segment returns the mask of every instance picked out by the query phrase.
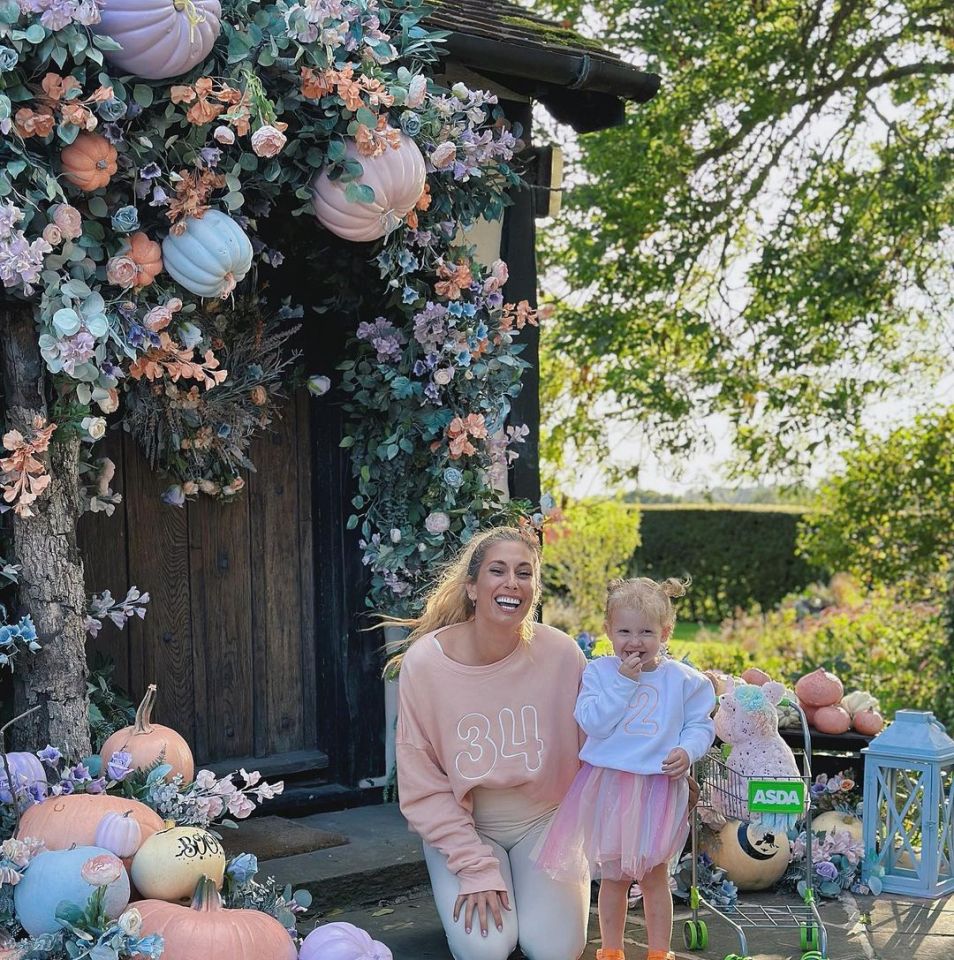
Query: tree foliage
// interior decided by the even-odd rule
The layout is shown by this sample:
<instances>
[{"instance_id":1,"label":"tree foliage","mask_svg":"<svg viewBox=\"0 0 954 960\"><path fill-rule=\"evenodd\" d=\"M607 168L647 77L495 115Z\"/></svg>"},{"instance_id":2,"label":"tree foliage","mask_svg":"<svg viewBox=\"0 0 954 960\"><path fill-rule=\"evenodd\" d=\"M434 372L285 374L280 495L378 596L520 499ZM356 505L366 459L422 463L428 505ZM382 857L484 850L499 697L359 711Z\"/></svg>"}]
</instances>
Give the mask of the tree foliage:
<instances>
[{"instance_id":1,"label":"tree foliage","mask_svg":"<svg viewBox=\"0 0 954 960\"><path fill-rule=\"evenodd\" d=\"M548 267L567 281L545 341L556 396L548 397L552 431L545 452L557 460L568 443L606 455L612 451L597 398L610 396L610 419L640 422L669 452L684 452L699 440L697 426L706 414L720 412L730 417L740 452L750 469L806 467L817 448L853 427L870 401L904 385L932 381L949 349L943 325L952 303L949 263L954 197L952 186L954 8L941 0L648 0L603 0L588 6L557 0L562 13L582 23L604 21L606 41L620 51L643 51L645 68L662 74L662 89L651 103L630 109L624 127L581 137L576 172L580 181L567 193L565 225L546 234Z\"/></svg>"},{"instance_id":2,"label":"tree foliage","mask_svg":"<svg viewBox=\"0 0 954 960\"><path fill-rule=\"evenodd\" d=\"M910 583L931 594L939 587L954 558L954 500L950 497L954 484L954 407L944 411L919 417L909 426L901 427L882 438L864 434L846 458L843 471L829 479L819 491L819 509L800 532L799 548L813 562L832 570L845 570L872 584Z\"/></svg>"}]
</instances>

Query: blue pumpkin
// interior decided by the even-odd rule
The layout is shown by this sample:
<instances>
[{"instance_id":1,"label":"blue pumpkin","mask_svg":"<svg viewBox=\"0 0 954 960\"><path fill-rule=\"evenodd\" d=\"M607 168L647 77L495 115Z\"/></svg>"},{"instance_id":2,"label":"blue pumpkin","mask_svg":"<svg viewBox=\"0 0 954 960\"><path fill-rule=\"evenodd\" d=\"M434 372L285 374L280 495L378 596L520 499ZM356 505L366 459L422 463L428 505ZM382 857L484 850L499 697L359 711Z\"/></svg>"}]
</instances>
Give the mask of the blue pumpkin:
<instances>
[{"instance_id":1,"label":"blue pumpkin","mask_svg":"<svg viewBox=\"0 0 954 960\"><path fill-rule=\"evenodd\" d=\"M14 889L14 906L17 919L32 937L57 932L62 927L56 919L57 906L65 900L84 908L97 887L83 878L84 867L94 858L105 857L119 865L118 876L108 884L104 904L107 916L117 918L129 904L130 886L128 876L119 859L104 847L84 846L65 850L43 852L36 856L28 865L21 880ZM105 864L106 860L98 860L98 864Z\"/></svg>"}]
</instances>

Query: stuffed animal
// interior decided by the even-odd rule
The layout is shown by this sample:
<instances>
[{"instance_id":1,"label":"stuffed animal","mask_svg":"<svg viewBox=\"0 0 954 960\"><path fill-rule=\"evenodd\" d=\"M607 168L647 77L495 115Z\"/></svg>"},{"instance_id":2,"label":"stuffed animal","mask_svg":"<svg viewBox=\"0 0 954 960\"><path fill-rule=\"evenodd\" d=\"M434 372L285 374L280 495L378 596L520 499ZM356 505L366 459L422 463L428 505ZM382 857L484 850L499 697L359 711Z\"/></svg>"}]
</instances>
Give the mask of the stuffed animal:
<instances>
[{"instance_id":1,"label":"stuffed animal","mask_svg":"<svg viewBox=\"0 0 954 960\"><path fill-rule=\"evenodd\" d=\"M713 807L726 818L759 823L762 828L784 832L794 827L797 817L789 814L750 813L748 809L748 782L750 778L769 779L774 777L797 778L801 776L792 751L778 733L778 716L776 707L785 695L785 687L777 682L768 682L762 685L737 684L729 678L715 717L715 734L730 748L726 762L725 782L712 784Z\"/></svg>"}]
</instances>

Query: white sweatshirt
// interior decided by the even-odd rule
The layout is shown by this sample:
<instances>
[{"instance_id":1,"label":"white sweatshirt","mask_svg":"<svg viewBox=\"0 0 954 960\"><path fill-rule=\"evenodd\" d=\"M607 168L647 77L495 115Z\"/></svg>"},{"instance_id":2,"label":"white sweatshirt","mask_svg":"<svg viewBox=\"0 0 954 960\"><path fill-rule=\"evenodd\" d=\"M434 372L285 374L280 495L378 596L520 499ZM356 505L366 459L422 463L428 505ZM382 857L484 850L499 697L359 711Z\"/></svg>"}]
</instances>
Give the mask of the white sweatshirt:
<instances>
[{"instance_id":1,"label":"white sweatshirt","mask_svg":"<svg viewBox=\"0 0 954 960\"><path fill-rule=\"evenodd\" d=\"M685 749L693 763L700 759L714 742L714 725L710 715L716 703L712 684L705 676L682 662L666 659L654 670L642 672L636 681L619 674L620 658L607 656L591 661L585 669L574 715L587 738L579 757L590 765L643 774L659 774L666 755L677 746Z\"/></svg>"}]
</instances>

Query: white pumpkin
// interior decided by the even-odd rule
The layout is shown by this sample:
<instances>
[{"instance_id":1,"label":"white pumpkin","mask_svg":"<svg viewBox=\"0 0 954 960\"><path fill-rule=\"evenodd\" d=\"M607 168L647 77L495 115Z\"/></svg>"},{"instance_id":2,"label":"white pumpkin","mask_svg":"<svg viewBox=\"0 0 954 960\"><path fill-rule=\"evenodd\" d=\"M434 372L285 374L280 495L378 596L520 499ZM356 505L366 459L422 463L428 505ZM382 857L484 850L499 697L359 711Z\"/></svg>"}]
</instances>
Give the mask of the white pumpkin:
<instances>
[{"instance_id":1,"label":"white pumpkin","mask_svg":"<svg viewBox=\"0 0 954 960\"><path fill-rule=\"evenodd\" d=\"M217 210L209 210L200 218L188 217L185 221L185 230L180 234L170 233L162 243L162 254L165 268L175 281L194 294L202 297L217 298L228 296L248 272L251 266L253 253L251 242L243 230L232 218Z\"/></svg>"},{"instance_id":2,"label":"white pumpkin","mask_svg":"<svg viewBox=\"0 0 954 960\"><path fill-rule=\"evenodd\" d=\"M102 6L100 22L92 28L95 33L108 36L122 46L121 50L104 52L110 63L135 76L151 80L171 78L186 73L199 64L209 55L220 31L221 6L219 0L105 0Z\"/></svg>"},{"instance_id":3,"label":"white pumpkin","mask_svg":"<svg viewBox=\"0 0 954 960\"><path fill-rule=\"evenodd\" d=\"M353 142L346 144L346 157L361 162L363 173L355 182L373 188L375 201L367 203L348 200L346 193L347 184L329 178L327 171L320 173L312 182L313 204L316 217L331 232L345 239L358 242L375 240L385 236L400 224L401 220L412 210L424 191L426 180L425 162L421 151L410 137L399 133L399 147L386 149L379 157L361 156Z\"/></svg>"},{"instance_id":4,"label":"white pumpkin","mask_svg":"<svg viewBox=\"0 0 954 960\"><path fill-rule=\"evenodd\" d=\"M812 833L839 833L847 831L854 840L861 841L863 832L862 821L858 818L850 814L837 811L828 811L812 818Z\"/></svg>"},{"instance_id":5,"label":"white pumpkin","mask_svg":"<svg viewBox=\"0 0 954 960\"><path fill-rule=\"evenodd\" d=\"M221 889L226 863L226 857L222 845L214 835L200 827L180 827L172 826L153 835L142 844L132 862L131 873L133 883L143 897L171 902L189 902L200 879L206 877L213 881L217 889Z\"/></svg>"},{"instance_id":6,"label":"white pumpkin","mask_svg":"<svg viewBox=\"0 0 954 960\"><path fill-rule=\"evenodd\" d=\"M730 819L717 833L709 830L700 831L699 846L741 891L751 891L768 889L778 882L786 872L790 859L790 844L785 833L781 831L763 831L758 825Z\"/></svg>"}]
</instances>

